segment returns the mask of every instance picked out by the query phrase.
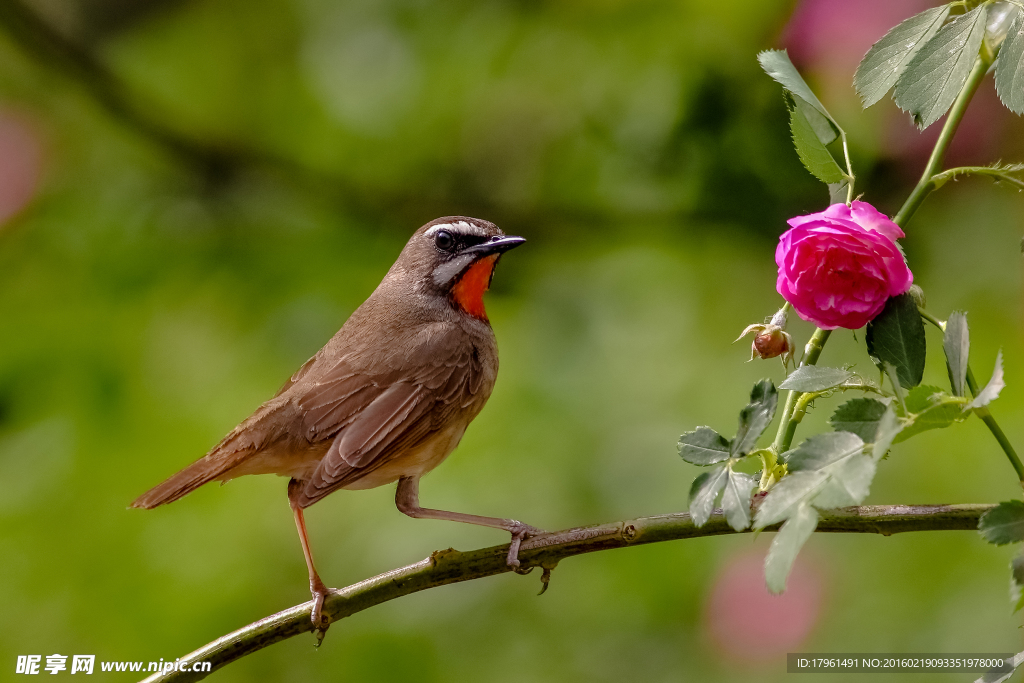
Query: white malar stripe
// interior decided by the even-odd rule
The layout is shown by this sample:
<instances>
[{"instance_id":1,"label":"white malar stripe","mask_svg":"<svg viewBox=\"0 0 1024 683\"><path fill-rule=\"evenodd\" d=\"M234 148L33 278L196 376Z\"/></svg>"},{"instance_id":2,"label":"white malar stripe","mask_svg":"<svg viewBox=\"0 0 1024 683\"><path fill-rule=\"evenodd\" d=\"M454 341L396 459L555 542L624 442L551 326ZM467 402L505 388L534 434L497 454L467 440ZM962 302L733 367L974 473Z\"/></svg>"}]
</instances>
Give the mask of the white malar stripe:
<instances>
[{"instance_id":1,"label":"white malar stripe","mask_svg":"<svg viewBox=\"0 0 1024 683\"><path fill-rule=\"evenodd\" d=\"M433 272L432 277L435 284L440 287L444 287L456 277L475 260L476 254L464 254L454 258L451 260L436 267Z\"/></svg>"}]
</instances>

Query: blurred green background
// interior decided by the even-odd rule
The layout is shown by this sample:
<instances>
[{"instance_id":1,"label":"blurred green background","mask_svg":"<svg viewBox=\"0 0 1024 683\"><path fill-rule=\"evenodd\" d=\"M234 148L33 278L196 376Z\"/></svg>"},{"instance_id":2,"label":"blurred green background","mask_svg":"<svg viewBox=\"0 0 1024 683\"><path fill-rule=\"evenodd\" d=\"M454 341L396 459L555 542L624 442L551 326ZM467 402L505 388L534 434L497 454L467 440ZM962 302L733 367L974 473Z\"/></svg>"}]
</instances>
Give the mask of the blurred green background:
<instances>
[{"instance_id":1,"label":"blurred green background","mask_svg":"<svg viewBox=\"0 0 1024 683\"><path fill-rule=\"evenodd\" d=\"M519 518L548 530L684 509L695 469L675 456L677 435L704 423L730 434L751 385L761 377L784 378L778 361L747 363L748 343L730 344L740 330L778 308L773 252L787 216L824 209L828 193L802 169L790 146L781 92L756 66L756 51L785 45L850 135L864 199L893 214L917 178L935 131L919 134L888 100L862 113L849 83L859 57L886 29L928 3L864 1L592 2L233 0L37 0L27 4L4 0L0 6L0 672L6 681L18 654L95 654L98 660L171 660L233 629L309 598L304 565L280 478L252 477L202 489L173 505L149 512L125 510L136 496L206 452L320 347L374 288L415 228L439 215L466 214L487 218L530 242L502 261L487 305L501 348L501 374L491 401L448 462L422 483L422 501L431 507ZM577 681L783 680L786 652L1016 652L1023 640L1007 598L1009 548L994 548L970 532L932 532L891 537L816 535L807 545L785 598L766 598L757 569L772 535L702 539L591 555L562 562L542 599L537 576L510 575L423 592L336 623L318 652L310 635L272 646L213 675L218 681ZM999 347L1005 351L1007 388L992 409L1013 442L1024 447L1021 239L1024 196L970 179L936 192L910 225L904 245L934 314L969 310L975 372L987 378ZM328 585L347 585L450 546L466 549L507 541L499 532L402 516L389 488L335 494L307 512L313 548ZM981 423L975 420L901 443L879 470L868 503L993 502L1020 494L1011 468ZM986 82L951 153L951 163L1024 160L1021 123L999 108ZM821 362L870 368L860 335L835 333ZM820 401L801 432L823 429L834 401ZM946 383L941 355L931 355L926 381ZM801 346L812 328L796 320L790 329Z\"/></svg>"}]
</instances>

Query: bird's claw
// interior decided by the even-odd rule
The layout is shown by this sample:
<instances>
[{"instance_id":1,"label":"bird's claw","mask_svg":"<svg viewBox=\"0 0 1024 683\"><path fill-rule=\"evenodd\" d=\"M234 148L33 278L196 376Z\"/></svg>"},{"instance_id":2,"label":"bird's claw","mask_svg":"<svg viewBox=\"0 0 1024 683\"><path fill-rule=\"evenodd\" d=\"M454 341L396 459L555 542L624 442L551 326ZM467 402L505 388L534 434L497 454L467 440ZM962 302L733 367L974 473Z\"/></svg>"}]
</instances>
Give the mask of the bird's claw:
<instances>
[{"instance_id":1,"label":"bird's claw","mask_svg":"<svg viewBox=\"0 0 1024 683\"><path fill-rule=\"evenodd\" d=\"M327 615L323 614L322 610L328 589L322 582L311 583L310 589L313 597L313 605L311 611L311 620L314 628L314 632L316 639L316 647L319 647L325 636L330 623L330 619Z\"/></svg>"},{"instance_id":2,"label":"bird's claw","mask_svg":"<svg viewBox=\"0 0 1024 683\"><path fill-rule=\"evenodd\" d=\"M518 572L521 564L518 558L519 549L523 540L530 537L546 533L542 530L532 526L513 520L513 524L508 529L512 536L506 562L509 567Z\"/></svg>"}]
</instances>

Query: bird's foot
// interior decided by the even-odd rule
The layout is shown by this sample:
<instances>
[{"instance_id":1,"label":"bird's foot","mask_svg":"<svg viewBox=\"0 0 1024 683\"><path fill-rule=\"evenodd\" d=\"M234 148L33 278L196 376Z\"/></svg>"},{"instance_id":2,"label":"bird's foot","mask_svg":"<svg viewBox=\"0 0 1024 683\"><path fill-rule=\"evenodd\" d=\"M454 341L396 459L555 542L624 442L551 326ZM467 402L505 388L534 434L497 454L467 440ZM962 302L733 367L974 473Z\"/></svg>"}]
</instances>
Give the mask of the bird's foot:
<instances>
[{"instance_id":1,"label":"bird's foot","mask_svg":"<svg viewBox=\"0 0 1024 683\"><path fill-rule=\"evenodd\" d=\"M316 646L319 647L325 636L330 623L330 618L326 615L322 613L322 610L328 589L318 576L315 581L310 581L310 588L313 599L313 606L311 612L311 620L314 627L314 634L316 638Z\"/></svg>"},{"instance_id":2,"label":"bird's foot","mask_svg":"<svg viewBox=\"0 0 1024 683\"><path fill-rule=\"evenodd\" d=\"M511 520L512 524L507 529L512 536L506 562L509 567L518 572L520 567L520 562L518 558L519 549L523 540L530 537L548 533L542 530L515 520Z\"/></svg>"}]
</instances>

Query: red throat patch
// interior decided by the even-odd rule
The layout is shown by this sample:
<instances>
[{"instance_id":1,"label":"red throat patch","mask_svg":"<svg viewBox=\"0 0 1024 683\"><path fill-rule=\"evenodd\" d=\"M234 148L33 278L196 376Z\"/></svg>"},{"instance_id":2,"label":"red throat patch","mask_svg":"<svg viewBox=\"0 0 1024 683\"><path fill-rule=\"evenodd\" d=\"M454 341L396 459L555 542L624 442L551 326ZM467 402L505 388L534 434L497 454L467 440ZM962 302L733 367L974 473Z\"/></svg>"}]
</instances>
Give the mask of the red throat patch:
<instances>
[{"instance_id":1,"label":"red throat patch","mask_svg":"<svg viewBox=\"0 0 1024 683\"><path fill-rule=\"evenodd\" d=\"M452 297L462 310L468 314L484 321L488 321L483 302L483 295L488 289L498 255L491 255L482 258L470 266L451 290Z\"/></svg>"}]
</instances>

